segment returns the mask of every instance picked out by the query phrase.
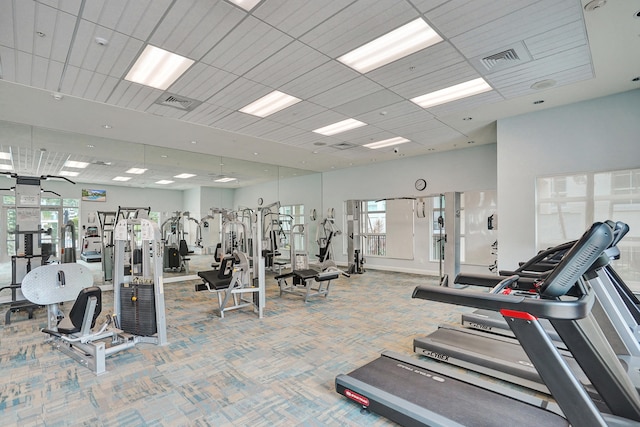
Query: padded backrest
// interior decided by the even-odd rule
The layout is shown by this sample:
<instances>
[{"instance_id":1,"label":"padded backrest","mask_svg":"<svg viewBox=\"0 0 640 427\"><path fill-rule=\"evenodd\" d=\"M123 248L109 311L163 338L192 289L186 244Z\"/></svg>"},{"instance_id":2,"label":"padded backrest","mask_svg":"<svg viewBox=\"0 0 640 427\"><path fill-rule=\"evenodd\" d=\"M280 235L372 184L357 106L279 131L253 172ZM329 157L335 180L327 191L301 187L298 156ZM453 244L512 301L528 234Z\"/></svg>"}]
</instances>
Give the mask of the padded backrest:
<instances>
[{"instance_id":1,"label":"padded backrest","mask_svg":"<svg viewBox=\"0 0 640 427\"><path fill-rule=\"evenodd\" d=\"M222 251L222 247L221 243L218 243L215 248L214 255L214 260L219 263L222 261L223 255Z\"/></svg>"},{"instance_id":2,"label":"padded backrest","mask_svg":"<svg viewBox=\"0 0 640 427\"><path fill-rule=\"evenodd\" d=\"M96 306L91 325L92 328L95 324L97 318L101 312L102 305L101 304L101 289L95 285L81 290L69 314L69 319L77 330L78 332L81 328L83 323L86 308L91 297L97 297Z\"/></svg>"},{"instance_id":3,"label":"padded backrest","mask_svg":"<svg viewBox=\"0 0 640 427\"><path fill-rule=\"evenodd\" d=\"M179 253L181 256L185 256L189 254L189 252L187 244L185 240L180 240L179 243Z\"/></svg>"},{"instance_id":4,"label":"padded backrest","mask_svg":"<svg viewBox=\"0 0 640 427\"><path fill-rule=\"evenodd\" d=\"M235 261L235 256L225 256L220 262L220 266L218 270L218 280L228 279L232 277L233 271L233 265Z\"/></svg>"}]
</instances>

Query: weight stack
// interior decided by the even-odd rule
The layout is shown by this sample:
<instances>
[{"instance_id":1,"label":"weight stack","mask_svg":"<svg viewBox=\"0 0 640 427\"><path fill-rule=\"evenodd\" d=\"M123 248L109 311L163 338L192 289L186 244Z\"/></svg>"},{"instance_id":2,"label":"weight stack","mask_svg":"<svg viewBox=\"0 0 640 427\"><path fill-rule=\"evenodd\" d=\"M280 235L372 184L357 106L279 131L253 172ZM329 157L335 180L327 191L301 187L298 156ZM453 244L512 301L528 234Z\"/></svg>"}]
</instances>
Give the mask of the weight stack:
<instances>
[{"instance_id":1,"label":"weight stack","mask_svg":"<svg viewBox=\"0 0 640 427\"><path fill-rule=\"evenodd\" d=\"M124 283L120 285L120 305L121 309L120 318L121 329L125 332L139 336L151 336L157 333L154 287L154 284L140 284Z\"/></svg>"}]
</instances>

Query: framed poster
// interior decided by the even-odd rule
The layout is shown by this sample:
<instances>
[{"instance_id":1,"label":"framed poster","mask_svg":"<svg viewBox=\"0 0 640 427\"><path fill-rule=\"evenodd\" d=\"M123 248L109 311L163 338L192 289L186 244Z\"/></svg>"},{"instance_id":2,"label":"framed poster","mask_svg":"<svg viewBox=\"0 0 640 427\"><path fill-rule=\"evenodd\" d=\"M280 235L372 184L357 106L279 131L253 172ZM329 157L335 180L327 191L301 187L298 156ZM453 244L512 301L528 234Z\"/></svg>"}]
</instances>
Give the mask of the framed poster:
<instances>
[{"instance_id":1,"label":"framed poster","mask_svg":"<svg viewBox=\"0 0 640 427\"><path fill-rule=\"evenodd\" d=\"M84 201L106 202L106 190L86 189L82 189L82 195L81 199Z\"/></svg>"}]
</instances>

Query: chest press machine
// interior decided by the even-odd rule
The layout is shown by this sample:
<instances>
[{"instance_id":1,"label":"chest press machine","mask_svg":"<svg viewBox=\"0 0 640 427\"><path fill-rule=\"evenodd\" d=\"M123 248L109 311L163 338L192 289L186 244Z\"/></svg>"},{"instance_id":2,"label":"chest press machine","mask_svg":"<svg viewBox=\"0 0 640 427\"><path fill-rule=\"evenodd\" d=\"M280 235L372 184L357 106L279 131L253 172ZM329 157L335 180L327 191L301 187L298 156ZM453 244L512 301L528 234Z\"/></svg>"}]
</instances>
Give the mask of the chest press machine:
<instances>
[{"instance_id":1,"label":"chest press machine","mask_svg":"<svg viewBox=\"0 0 640 427\"><path fill-rule=\"evenodd\" d=\"M167 345L164 294L162 275L162 242L157 224L145 219L124 219L119 221L115 229L115 261L113 294L114 306L113 314L106 316L106 320L95 332L93 328L102 308L101 288L94 286L92 273L82 265L74 263L43 266L33 270L24 278L22 286L25 297L33 303L48 306L48 327L42 330L53 346L90 369L97 375L106 372L106 356L131 348L140 343ZM140 252L140 269L126 268L126 253L137 245ZM67 317L60 308L60 302L75 300Z\"/></svg>"}]
</instances>

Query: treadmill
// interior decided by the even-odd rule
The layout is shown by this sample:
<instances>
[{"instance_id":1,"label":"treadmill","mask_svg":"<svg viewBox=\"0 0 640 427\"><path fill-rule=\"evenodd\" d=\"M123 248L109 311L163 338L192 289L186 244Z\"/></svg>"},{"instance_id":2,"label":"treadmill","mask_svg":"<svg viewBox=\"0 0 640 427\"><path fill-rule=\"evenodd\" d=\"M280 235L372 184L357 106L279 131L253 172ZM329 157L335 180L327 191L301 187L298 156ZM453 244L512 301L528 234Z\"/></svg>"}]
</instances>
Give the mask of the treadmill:
<instances>
[{"instance_id":1,"label":"treadmill","mask_svg":"<svg viewBox=\"0 0 640 427\"><path fill-rule=\"evenodd\" d=\"M507 334L510 330L508 325L498 313L482 309L482 313L468 313L466 318L473 317L471 324L463 319L463 325L469 326L473 329L442 326L435 332L426 337L414 339L414 351L423 355L492 376L545 393L549 393L537 373L518 344L512 339L500 337L494 333ZM596 302L593 309L594 316L600 327L605 333L610 344L625 366L633 384L640 390L640 344L638 340L638 332L640 328L640 303L611 266L609 261L619 258L618 243L629 230L628 225L620 222L608 224L614 227L614 241L585 276L596 295ZM586 387L590 387L569 354L564 356ZM482 319L491 321L491 327L479 328L482 324ZM477 333L471 329L489 330L495 334ZM484 286L490 281L482 276L478 279ZM555 330L550 324L546 329L554 334ZM563 343L559 348L566 348ZM598 396L592 393L595 400Z\"/></svg>"},{"instance_id":2,"label":"treadmill","mask_svg":"<svg viewBox=\"0 0 640 427\"><path fill-rule=\"evenodd\" d=\"M508 389L506 393L494 383L469 375L451 375L449 367L385 353L378 359L348 374L336 376L336 390L363 407L404 425L454 426L459 425L517 425L522 426L559 425L590 426L617 425L640 425L640 399L611 348L590 316L595 294L578 280L600 256L613 240L611 226L598 222L589 229L555 268L539 289L540 299L508 295L482 293L434 286L417 286L412 297L499 311L503 315L564 414L561 418L543 401L521 400L517 390ZM541 326L538 317L550 320L607 406L610 414L603 413L598 409ZM578 297L570 300L558 300L571 291Z\"/></svg>"}]
</instances>

